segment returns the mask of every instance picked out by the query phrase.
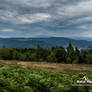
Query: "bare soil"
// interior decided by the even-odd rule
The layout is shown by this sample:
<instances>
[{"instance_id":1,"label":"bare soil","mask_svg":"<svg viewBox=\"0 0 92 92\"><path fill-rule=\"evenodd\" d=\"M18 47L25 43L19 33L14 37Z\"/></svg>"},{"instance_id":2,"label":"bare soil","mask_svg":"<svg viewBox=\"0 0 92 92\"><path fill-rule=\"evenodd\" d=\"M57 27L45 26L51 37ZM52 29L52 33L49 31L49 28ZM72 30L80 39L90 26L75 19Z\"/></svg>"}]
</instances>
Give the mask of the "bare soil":
<instances>
[{"instance_id":1,"label":"bare soil","mask_svg":"<svg viewBox=\"0 0 92 92\"><path fill-rule=\"evenodd\" d=\"M17 65L27 68L35 70L39 70L53 72L58 72L71 73L69 74L73 73L71 74L75 73L82 72L92 73L92 64L66 64L54 63L40 62L33 62L29 61L31 62L23 61L25 62L21 61L10 61L0 60L1 65L2 63L7 65L0 68L5 68L9 66L13 66Z\"/></svg>"}]
</instances>

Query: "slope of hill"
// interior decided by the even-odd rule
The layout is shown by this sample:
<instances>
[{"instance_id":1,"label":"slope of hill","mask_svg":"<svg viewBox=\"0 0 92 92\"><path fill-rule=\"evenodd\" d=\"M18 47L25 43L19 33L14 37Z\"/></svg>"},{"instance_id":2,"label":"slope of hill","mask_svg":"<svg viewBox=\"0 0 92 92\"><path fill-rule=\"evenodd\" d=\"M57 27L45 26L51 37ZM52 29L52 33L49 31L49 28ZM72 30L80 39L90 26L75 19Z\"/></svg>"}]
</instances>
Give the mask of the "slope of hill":
<instances>
[{"instance_id":1,"label":"slope of hill","mask_svg":"<svg viewBox=\"0 0 92 92\"><path fill-rule=\"evenodd\" d=\"M51 37L47 38L0 38L0 47L2 47L2 45L6 45L6 47L11 48L16 48L14 47L19 48L36 48L38 44L42 47L45 48L51 48L53 46L62 46L66 47L67 46L69 42L71 42L73 46L77 46L79 48L87 48L92 46L92 41L80 40L74 40L69 38L59 37Z\"/></svg>"}]
</instances>

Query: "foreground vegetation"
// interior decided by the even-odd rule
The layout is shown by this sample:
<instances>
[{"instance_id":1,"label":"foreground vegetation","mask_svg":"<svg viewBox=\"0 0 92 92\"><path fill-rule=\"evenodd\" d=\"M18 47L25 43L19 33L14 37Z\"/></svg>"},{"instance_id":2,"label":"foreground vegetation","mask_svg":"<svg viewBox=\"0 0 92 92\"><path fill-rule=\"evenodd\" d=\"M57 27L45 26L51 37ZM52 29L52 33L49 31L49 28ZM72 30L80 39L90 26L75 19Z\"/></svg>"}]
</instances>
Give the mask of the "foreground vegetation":
<instances>
[{"instance_id":1,"label":"foreground vegetation","mask_svg":"<svg viewBox=\"0 0 92 92\"><path fill-rule=\"evenodd\" d=\"M77 79L81 79L85 74L86 76L86 73L81 73L73 75L72 74L70 75L62 73L51 72L41 71L37 71L29 69L26 69L21 67L15 66L17 67L13 67L2 69L0 71L0 92L85 92L85 88L84 87L80 87L79 89L75 87L72 87L72 84L75 84ZM92 79L92 74L88 74L87 76L88 76L91 81ZM92 90L90 87L90 92L92 92Z\"/></svg>"},{"instance_id":2,"label":"foreground vegetation","mask_svg":"<svg viewBox=\"0 0 92 92\"><path fill-rule=\"evenodd\" d=\"M62 63L73 64L82 64L80 63L88 64L92 64L92 50L80 50L76 47L75 49L71 44L70 42L69 45L67 47L67 49L66 49L63 47L62 46L58 47L54 47L50 49L46 49L42 48L38 45L38 47L36 48L6 48L4 45L1 49L0 47L0 59L5 60L16 60L20 61L18 60L25 61L39 61L37 62L41 61L54 62Z\"/></svg>"}]
</instances>

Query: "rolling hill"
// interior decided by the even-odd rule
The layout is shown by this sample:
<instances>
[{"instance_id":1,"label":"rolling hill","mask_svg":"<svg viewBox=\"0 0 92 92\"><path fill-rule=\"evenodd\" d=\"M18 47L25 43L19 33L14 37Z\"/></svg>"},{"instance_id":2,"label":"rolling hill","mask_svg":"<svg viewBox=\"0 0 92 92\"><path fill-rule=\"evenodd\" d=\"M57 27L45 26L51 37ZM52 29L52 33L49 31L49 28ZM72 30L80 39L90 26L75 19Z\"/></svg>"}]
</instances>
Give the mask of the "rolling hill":
<instances>
[{"instance_id":1,"label":"rolling hill","mask_svg":"<svg viewBox=\"0 0 92 92\"><path fill-rule=\"evenodd\" d=\"M89 47L92 47L92 41L80 40L76 40L68 38L60 37L49 37L47 38L0 38L0 46L1 48L3 44L4 45L9 48L36 48L38 44L42 47L45 48L50 48L54 46L62 46L66 47L67 46L69 42L71 42L73 46L77 46L78 48L83 49L83 48L86 49Z\"/></svg>"}]
</instances>

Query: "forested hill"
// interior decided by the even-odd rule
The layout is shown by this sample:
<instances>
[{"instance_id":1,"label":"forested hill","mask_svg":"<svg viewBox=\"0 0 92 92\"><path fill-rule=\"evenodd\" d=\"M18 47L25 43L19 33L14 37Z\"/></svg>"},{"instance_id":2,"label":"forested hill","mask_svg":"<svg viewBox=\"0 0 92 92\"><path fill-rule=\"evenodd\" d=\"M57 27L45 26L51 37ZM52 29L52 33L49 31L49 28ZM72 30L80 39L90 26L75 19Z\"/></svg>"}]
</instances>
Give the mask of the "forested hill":
<instances>
[{"instance_id":1,"label":"forested hill","mask_svg":"<svg viewBox=\"0 0 92 92\"><path fill-rule=\"evenodd\" d=\"M54 46L62 46L66 47L69 42L71 42L73 46L77 46L79 48L85 48L92 47L92 41L80 40L75 40L67 38L61 37L50 37L48 38L0 38L0 46L1 48L3 44L4 45L9 48L36 48L38 44L42 47L45 48L50 48Z\"/></svg>"}]
</instances>

